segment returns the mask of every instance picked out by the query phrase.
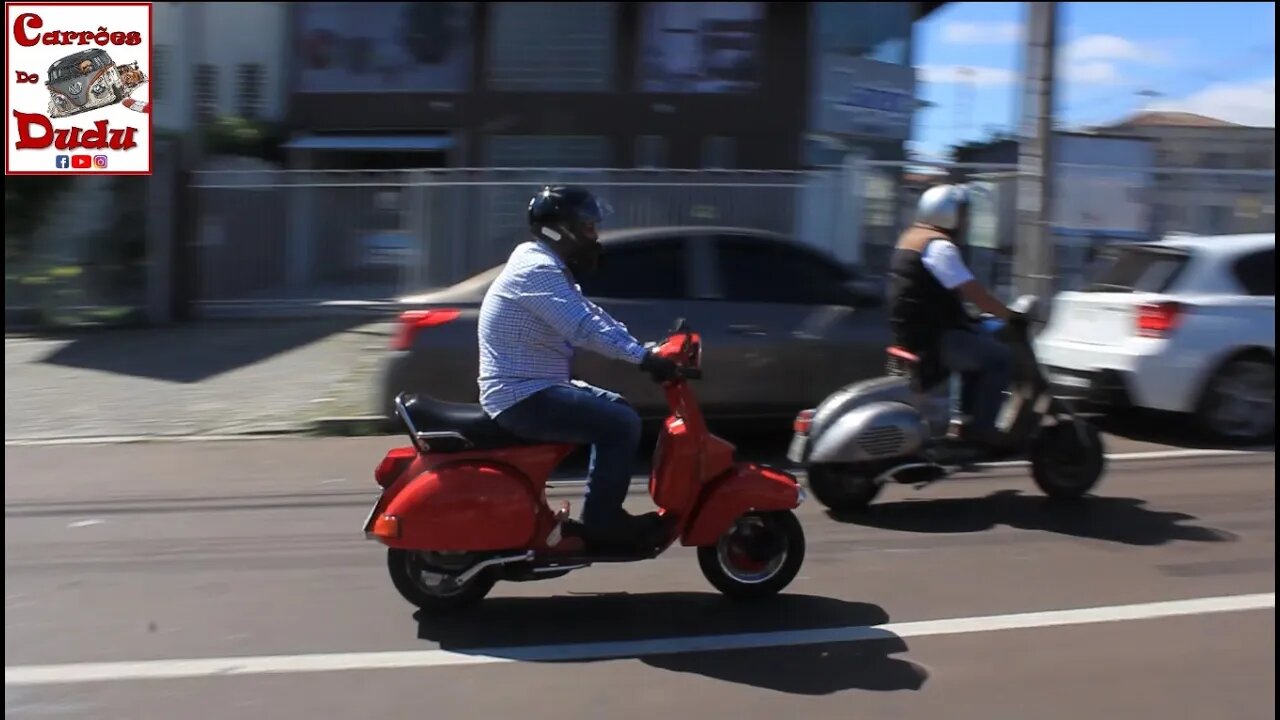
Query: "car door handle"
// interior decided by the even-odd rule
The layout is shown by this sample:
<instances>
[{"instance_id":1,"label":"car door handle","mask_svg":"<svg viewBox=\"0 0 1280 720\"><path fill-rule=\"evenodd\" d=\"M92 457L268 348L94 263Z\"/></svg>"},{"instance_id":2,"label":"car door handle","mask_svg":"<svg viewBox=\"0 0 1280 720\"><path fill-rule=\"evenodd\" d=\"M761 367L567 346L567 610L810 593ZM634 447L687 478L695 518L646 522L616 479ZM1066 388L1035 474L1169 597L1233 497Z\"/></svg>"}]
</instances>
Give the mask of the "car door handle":
<instances>
[{"instance_id":1,"label":"car door handle","mask_svg":"<svg viewBox=\"0 0 1280 720\"><path fill-rule=\"evenodd\" d=\"M766 331L761 327L756 325L732 325L728 326L729 333L751 336L763 336L767 335Z\"/></svg>"}]
</instances>

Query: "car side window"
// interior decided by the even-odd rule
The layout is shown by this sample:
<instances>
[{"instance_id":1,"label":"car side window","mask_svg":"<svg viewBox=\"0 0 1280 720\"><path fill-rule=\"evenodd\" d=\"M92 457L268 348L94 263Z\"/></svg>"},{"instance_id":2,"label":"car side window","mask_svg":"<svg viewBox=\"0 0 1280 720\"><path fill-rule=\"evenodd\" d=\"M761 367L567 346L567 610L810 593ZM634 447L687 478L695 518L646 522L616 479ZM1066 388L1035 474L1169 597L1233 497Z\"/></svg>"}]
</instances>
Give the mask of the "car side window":
<instances>
[{"instance_id":1,"label":"car side window","mask_svg":"<svg viewBox=\"0 0 1280 720\"><path fill-rule=\"evenodd\" d=\"M655 299L660 300L683 299L687 297L687 280L688 268L685 253L686 245L682 238L666 238L659 240L641 242L612 247L606 246L597 271L578 279L584 294L589 297L611 299Z\"/></svg>"},{"instance_id":2,"label":"car side window","mask_svg":"<svg viewBox=\"0 0 1280 720\"><path fill-rule=\"evenodd\" d=\"M716 257L724 299L734 302L817 305L842 304L848 300L846 284L852 277L839 265L801 247L774 240L735 236L719 236L716 241L717 248Z\"/></svg>"},{"instance_id":3,"label":"car side window","mask_svg":"<svg viewBox=\"0 0 1280 720\"><path fill-rule=\"evenodd\" d=\"M1233 270L1235 277L1248 295L1253 296L1264 296L1275 297L1275 249L1269 249L1247 255L1236 261Z\"/></svg>"}]
</instances>

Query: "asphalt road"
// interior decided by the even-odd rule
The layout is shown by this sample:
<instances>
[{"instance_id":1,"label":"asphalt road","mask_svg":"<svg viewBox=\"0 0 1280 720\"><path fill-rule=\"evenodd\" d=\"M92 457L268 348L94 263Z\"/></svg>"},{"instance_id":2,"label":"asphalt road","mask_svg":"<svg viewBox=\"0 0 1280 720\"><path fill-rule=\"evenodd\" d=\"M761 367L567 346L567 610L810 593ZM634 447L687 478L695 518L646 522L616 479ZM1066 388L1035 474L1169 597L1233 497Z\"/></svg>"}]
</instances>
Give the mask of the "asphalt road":
<instances>
[{"instance_id":1,"label":"asphalt road","mask_svg":"<svg viewBox=\"0 0 1280 720\"><path fill-rule=\"evenodd\" d=\"M5 448L6 717L142 720L298 719L367 717L502 718L802 717L807 718L1272 718L1275 712L1275 466L1273 454L1115 461L1097 497L1074 509L1049 506L1018 467L918 491L894 486L859 520L831 518L812 500L800 512L810 542L805 567L786 595L755 607L725 604L701 576L691 550L678 549L650 563L592 568L549 582L500 585L475 615L447 620L420 617L390 587L379 546L363 539L358 528L372 498L371 468L396 439ZM634 494L630 504L646 509L647 497Z\"/></svg>"}]
</instances>

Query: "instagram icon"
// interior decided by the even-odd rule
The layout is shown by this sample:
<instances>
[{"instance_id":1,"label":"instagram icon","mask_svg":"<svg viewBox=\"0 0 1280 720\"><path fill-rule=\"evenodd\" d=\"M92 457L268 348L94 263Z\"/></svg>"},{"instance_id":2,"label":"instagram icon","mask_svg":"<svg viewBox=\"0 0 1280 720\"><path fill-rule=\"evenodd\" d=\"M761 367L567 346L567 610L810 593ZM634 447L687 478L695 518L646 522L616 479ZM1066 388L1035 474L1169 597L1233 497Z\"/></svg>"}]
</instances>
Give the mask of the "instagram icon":
<instances>
[{"instance_id":1,"label":"instagram icon","mask_svg":"<svg viewBox=\"0 0 1280 720\"><path fill-rule=\"evenodd\" d=\"M93 159L93 164L95 168L100 169L105 169L108 164L108 157L105 155L95 155Z\"/></svg>"}]
</instances>

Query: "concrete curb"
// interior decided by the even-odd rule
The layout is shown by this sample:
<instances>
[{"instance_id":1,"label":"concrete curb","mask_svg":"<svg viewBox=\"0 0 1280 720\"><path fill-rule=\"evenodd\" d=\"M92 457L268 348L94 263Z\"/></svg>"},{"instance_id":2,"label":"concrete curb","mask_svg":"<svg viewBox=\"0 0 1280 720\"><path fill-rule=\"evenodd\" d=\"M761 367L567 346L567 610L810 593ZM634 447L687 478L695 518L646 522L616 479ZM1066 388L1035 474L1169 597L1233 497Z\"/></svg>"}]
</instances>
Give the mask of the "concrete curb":
<instances>
[{"instance_id":1,"label":"concrete curb","mask_svg":"<svg viewBox=\"0 0 1280 720\"><path fill-rule=\"evenodd\" d=\"M309 428L303 434L326 437L340 436L345 437L374 436L390 435L394 432L391 421L383 416L373 415L347 416L317 418L311 421Z\"/></svg>"}]
</instances>

